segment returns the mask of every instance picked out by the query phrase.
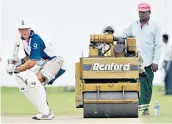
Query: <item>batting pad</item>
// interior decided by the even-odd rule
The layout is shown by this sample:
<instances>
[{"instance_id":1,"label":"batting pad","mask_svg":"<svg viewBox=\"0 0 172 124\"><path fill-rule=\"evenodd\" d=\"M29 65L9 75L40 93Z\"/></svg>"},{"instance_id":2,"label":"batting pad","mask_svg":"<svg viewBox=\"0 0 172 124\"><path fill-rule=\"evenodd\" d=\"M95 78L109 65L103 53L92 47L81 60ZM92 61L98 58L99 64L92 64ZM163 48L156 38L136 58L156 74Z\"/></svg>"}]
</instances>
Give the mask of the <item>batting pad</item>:
<instances>
[{"instance_id":1,"label":"batting pad","mask_svg":"<svg viewBox=\"0 0 172 124\"><path fill-rule=\"evenodd\" d=\"M29 70L28 70L25 72L25 76L21 75L20 74L16 75L16 80L20 86L19 87L20 91L24 93L24 94L29 100L37 109L40 113L47 115L49 114L49 108L46 101L46 92L42 84L41 83L37 78L36 74L33 72Z\"/></svg>"},{"instance_id":2,"label":"batting pad","mask_svg":"<svg viewBox=\"0 0 172 124\"><path fill-rule=\"evenodd\" d=\"M56 78L56 76L60 70L63 64L63 59L60 57L56 57L46 63L45 64L42 69L41 72L43 76L45 79L45 84L46 84L52 80Z\"/></svg>"}]
</instances>

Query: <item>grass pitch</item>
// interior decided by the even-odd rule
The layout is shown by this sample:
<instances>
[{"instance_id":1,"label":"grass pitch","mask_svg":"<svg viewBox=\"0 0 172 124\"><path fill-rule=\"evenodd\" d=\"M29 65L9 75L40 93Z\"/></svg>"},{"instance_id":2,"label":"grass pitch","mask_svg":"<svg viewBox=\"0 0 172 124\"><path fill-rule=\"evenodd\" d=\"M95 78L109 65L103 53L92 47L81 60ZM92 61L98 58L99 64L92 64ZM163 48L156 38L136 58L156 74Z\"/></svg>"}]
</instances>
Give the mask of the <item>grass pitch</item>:
<instances>
[{"instance_id":1,"label":"grass pitch","mask_svg":"<svg viewBox=\"0 0 172 124\"><path fill-rule=\"evenodd\" d=\"M149 117L141 117L142 122L147 123L168 123L172 124L172 107L171 109L172 105L172 95L164 95L165 92L163 87L158 86L154 86L153 89L152 99L151 101L150 108L151 116ZM154 115L154 106L156 101L158 101L160 105L160 116L156 117ZM141 116L141 113L140 114Z\"/></svg>"},{"instance_id":2,"label":"grass pitch","mask_svg":"<svg viewBox=\"0 0 172 124\"><path fill-rule=\"evenodd\" d=\"M4 115L32 115L38 113L29 100L16 88L9 88L3 87L1 90L1 114ZM49 102L49 104L51 108L56 115L80 115L81 113L81 109L76 109L75 106L75 93L73 92L63 92L63 89L58 87L48 87L47 90L47 98Z\"/></svg>"},{"instance_id":3,"label":"grass pitch","mask_svg":"<svg viewBox=\"0 0 172 124\"><path fill-rule=\"evenodd\" d=\"M20 91L16 88L10 88L2 87L1 90L1 115L7 116L12 115L12 116L23 115L32 115L37 113L37 111L23 94L19 92ZM57 116L61 115L68 116L72 115L73 116L82 115L82 109L79 109L75 108L75 92L71 92L74 91L66 88L58 87L47 87L47 96L49 103L50 106L54 112ZM140 112L140 118L143 123L172 123L172 108L171 110L172 102L172 96L165 96L164 93L164 87L154 86L153 91L152 102L151 100L150 108L151 116L149 117L142 117ZM156 101L158 101L160 105L160 111L161 115L159 117L155 117L154 114L154 105Z\"/></svg>"}]
</instances>

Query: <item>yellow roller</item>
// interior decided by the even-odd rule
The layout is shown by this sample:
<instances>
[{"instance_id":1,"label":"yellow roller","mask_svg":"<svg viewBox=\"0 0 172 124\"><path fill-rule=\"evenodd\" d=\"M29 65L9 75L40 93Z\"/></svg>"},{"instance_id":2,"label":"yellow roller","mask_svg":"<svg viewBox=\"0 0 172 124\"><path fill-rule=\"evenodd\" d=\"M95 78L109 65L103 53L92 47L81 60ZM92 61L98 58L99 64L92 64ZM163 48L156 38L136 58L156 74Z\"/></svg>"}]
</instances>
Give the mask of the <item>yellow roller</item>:
<instances>
[{"instance_id":1,"label":"yellow roller","mask_svg":"<svg viewBox=\"0 0 172 124\"><path fill-rule=\"evenodd\" d=\"M133 118L138 118L138 105L140 88L139 81L139 76L141 72L140 69L140 63L139 58L136 53L136 38L132 37L125 38L125 42L122 47L118 43L114 41L114 37L113 34L91 34L90 36L89 53L89 57L80 57L78 62L75 65L75 71L76 103L76 108L83 108L83 118L119 118L123 117L128 118L132 117ZM106 44L110 45L110 49L104 54L100 56L97 48L96 47L100 44Z\"/></svg>"}]
</instances>

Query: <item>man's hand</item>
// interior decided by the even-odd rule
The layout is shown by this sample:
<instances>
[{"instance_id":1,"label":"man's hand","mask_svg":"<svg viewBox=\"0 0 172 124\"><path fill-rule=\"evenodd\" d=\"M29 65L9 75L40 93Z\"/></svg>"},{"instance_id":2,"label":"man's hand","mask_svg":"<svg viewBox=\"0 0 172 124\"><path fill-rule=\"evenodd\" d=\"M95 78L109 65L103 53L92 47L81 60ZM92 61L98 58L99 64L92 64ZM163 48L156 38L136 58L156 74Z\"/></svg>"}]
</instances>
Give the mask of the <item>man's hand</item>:
<instances>
[{"instance_id":1,"label":"man's hand","mask_svg":"<svg viewBox=\"0 0 172 124\"><path fill-rule=\"evenodd\" d=\"M18 58L18 57L14 57L16 58L8 59L8 64L13 64L17 67L23 64L24 62L24 60Z\"/></svg>"},{"instance_id":2,"label":"man's hand","mask_svg":"<svg viewBox=\"0 0 172 124\"><path fill-rule=\"evenodd\" d=\"M152 67L152 72L156 72L158 69L158 65L153 63L152 62L151 69Z\"/></svg>"},{"instance_id":3,"label":"man's hand","mask_svg":"<svg viewBox=\"0 0 172 124\"><path fill-rule=\"evenodd\" d=\"M12 75L13 73L17 73L16 66L13 64L8 64L7 70L6 70L9 75Z\"/></svg>"}]
</instances>

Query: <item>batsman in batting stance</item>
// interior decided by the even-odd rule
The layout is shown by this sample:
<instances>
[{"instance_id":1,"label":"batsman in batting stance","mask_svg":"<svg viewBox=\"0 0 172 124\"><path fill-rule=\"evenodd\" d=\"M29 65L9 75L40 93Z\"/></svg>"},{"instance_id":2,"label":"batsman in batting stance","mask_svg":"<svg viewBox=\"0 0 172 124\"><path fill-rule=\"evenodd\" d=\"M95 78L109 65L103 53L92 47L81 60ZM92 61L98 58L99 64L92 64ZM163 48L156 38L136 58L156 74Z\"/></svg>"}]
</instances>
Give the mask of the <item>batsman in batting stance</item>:
<instances>
[{"instance_id":1,"label":"batsman in batting stance","mask_svg":"<svg viewBox=\"0 0 172 124\"><path fill-rule=\"evenodd\" d=\"M10 75L14 74L16 80L19 85L19 89L30 101L38 111L39 113L36 115L32 116L32 119L41 120L50 120L54 118L54 114L50 108L47 101L46 96L46 91L44 87L46 85L52 85L55 80L65 72L65 69L63 68L64 62L63 58L59 56L58 56L54 53L53 52L51 44L44 42L39 35L34 32L29 25L24 24L23 20L21 26L18 27L18 30L21 36L21 40L23 45L24 51L26 55L25 57L21 59L18 57L11 57L13 58L8 60L8 66L7 71Z\"/></svg>"}]
</instances>

